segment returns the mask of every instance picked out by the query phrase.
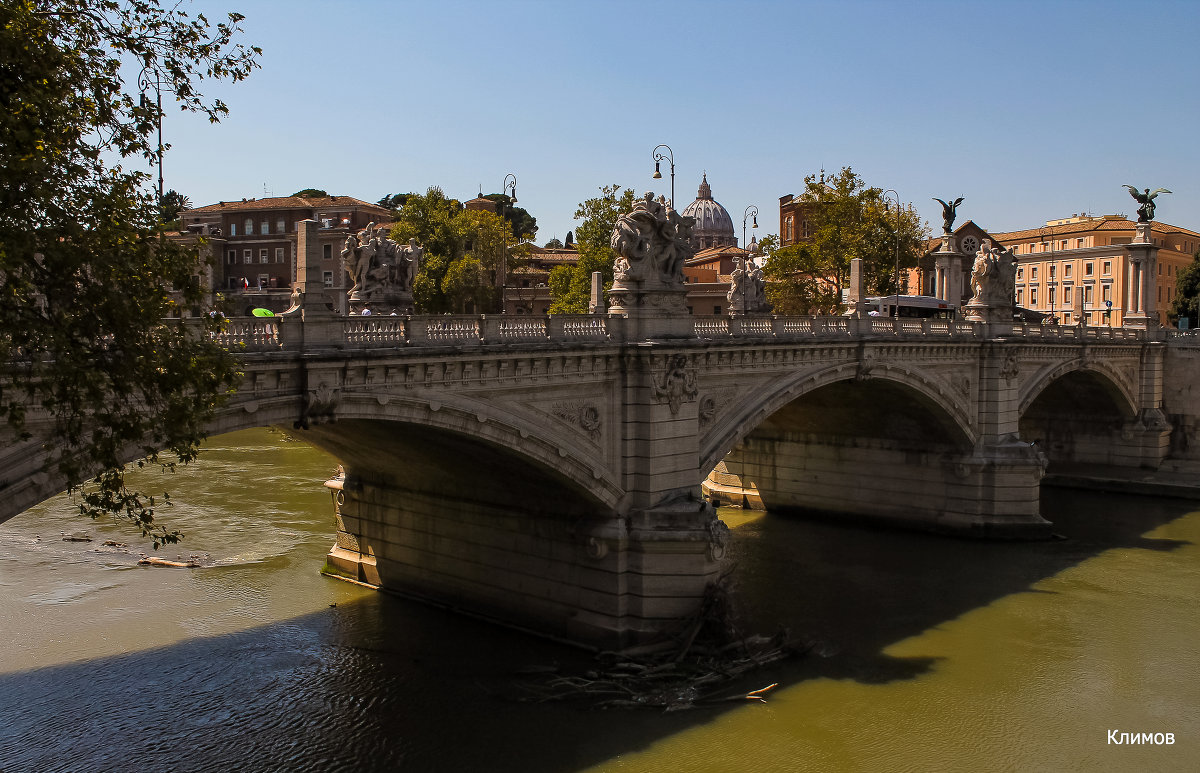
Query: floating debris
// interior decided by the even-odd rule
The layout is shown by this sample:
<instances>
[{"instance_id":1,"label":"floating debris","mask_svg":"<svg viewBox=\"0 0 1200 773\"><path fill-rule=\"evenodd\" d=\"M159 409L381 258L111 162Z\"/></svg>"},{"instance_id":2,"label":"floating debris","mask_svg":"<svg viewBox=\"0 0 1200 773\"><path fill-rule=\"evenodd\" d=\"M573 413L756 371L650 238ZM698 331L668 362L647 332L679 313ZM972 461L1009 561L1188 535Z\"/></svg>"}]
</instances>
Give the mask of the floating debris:
<instances>
[{"instance_id":1,"label":"floating debris","mask_svg":"<svg viewBox=\"0 0 1200 773\"><path fill-rule=\"evenodd\" d=\"M70 534L63 533L62 538L63 541L83 542L91 542L93 538L89 534L82 532L75 532Z\"/></svg>"},{"instance_id":2,"label":"floating debris","mask_svg":"<svg viewBox=\"0 0 1200 773\"><path fill-rule=\"evenodd\" d=\"M557 664L545 667L527 666L518 672L527 675L553 675L543 681L522 684L520 700L528 702L585 701L595 708L657 708L666 711L677 711L731 701L764 702L777 683L746 692L726 694L728 683L766 665L807 652L811 644L793 642L786 629L773 636L739 636L732 614L725 585L724 580L709 587L700 611L685 624L677 638L615 652L602 652L596 656L601 666L580 676L557 676Z\"/></svg>"},{"instance_id":3,"label":"floating debris","mask_svg":"<svg viewBox=\"0 0 1200 773\"><path fill-rule=\"evenodd\" d=\"M176 568L195 568L201 566L200 562L193 559L189 559L185 561L178 561L149 556L144 556L138 562L139 565L146 565L159 567Z\"/></svg>"}]
</instances>

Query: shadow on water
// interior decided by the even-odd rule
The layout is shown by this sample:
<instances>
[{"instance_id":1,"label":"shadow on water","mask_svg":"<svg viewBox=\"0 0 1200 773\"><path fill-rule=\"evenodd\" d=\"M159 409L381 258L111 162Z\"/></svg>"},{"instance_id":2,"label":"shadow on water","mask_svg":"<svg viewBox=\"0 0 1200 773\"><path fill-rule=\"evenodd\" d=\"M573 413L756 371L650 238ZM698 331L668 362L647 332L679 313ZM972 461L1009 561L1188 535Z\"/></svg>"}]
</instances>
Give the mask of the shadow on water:
<instances>
[{"instance_id":1,"label":"shadow on water","mask_svg":"<svg viewBox=\"0 0 1200 773\"><path fill-rule=\"evenodd\" d=\"M582 652L382 594L255 629L136 653L0 676L0 769L7 771L125 770L131 767L184 771L217 769L313 771L574 771L644 747L681 730L710 721L720 708L674 713L593 711L559 704L532 704L513 701L517 668L558 661L566 671L583 672L592 661ZM786 686L822 676L874 684L917 677L930 668L931 660L888 657L886 647L1013 593L1027 592L1039 581L1110 549L1170 550L1180 543L1139 536L1196 508L1194 503L1108 496L1104 512L1073 507L1078 492L1046 490L1043 510L1068 540L1038 543L986 543L854 527L768 515L735 529L736 584L750 625L764 631L781 625L818 643L814 653L752 677L753 687L776 681Z\"/></svg>"}]
</instances>

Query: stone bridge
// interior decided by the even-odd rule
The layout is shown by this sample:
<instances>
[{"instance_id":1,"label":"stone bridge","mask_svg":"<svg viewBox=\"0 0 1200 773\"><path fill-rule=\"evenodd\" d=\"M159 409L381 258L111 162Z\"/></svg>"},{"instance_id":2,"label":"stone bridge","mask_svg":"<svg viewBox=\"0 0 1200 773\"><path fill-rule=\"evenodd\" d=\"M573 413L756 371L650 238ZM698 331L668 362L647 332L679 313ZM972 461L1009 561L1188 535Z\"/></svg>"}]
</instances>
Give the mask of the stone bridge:
<instances>
[{"instance_id":1,"label":"stone bridge","mask_svg":"<svg viewBox=\"0 0 1200 773\"><path fill-rule=\"evenodd\" d=\"M646 335L645 320L617 315L526 317L340 317L302 306L275 320L232 319L221 341L245 351L245 380L211 425L211 434L278 425L336 456L345 472L327 483L333 494L338 529L328 572L572 641L612 647L649 639L694 611L721 566L727 531L700 495L700 483L721 460L756 485L768 508L868 519L978 537L1038 538L1051 526L1039 514L1039 485L1046 471L1105 470L1155 483L1191 475L1197 468L1197 402L1191 390L1200 372L1200 339L1161 329L1051 327L883 318L688 317L667 336ZM7 444L0 458L0 521L65 488L43 468L41 445L33 441Z\"/></svg>"}]
</instances>

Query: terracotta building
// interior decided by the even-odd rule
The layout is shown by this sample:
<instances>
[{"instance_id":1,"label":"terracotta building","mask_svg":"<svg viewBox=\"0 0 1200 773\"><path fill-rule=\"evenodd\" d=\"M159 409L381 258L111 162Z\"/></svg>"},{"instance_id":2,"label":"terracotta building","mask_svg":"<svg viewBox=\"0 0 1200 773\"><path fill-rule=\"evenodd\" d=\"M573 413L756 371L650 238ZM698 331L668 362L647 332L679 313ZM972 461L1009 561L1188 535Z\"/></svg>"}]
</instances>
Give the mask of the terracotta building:
<instances>
[{"instance_id":1,"label":"terracotta building","mask_svg":"<svg viewBox=\"0 0 1200 773\"><path fill-rule=\"evenodd\" d=\"M213 255L220 258L212 277L213 290L230 298L236 313L246 313L251 308L262 307L277 311L286 309L296 272L296 222L308 219L316 220L320 225L319 235L323 251L322 272L327 292L327 301L336 309L342 308L348 286L340 255L349 232L361 230L370 224L385 225L391 222L391 210L347 196L302 197L291 196L223 202L183 211L180 215L185 235L203 235Z\"/></svg>"},{"instance_id":2,"label":"terracotta building","mask_svg":"<svg viewBox=\"0 0 1200 773\"><path fill-rule=\"evenodd\" d=\"M1077 322L1082 314L1088 324L1121 326L1131 303L1130 293L1135 291L1129 254L1125 247L1134 239L1136 223L1121 215L1090 216L1081 214L1048 222L1043 227L992 234L998 244L1013 250L1017 259L1016 305L1053 315L1061 322ZM1200 233L1154 220L1151 231L1153 244L1159 248L1153 277L1155 286L1149 299L1149 311L1157 313L1159 321L1167 323L1166 312L1175 296L1178 271L1192 262L1194 253L1200 248ZM1078 288L1082 288L1082 309L1076 302Z\"/></svg>"}]
</instances>

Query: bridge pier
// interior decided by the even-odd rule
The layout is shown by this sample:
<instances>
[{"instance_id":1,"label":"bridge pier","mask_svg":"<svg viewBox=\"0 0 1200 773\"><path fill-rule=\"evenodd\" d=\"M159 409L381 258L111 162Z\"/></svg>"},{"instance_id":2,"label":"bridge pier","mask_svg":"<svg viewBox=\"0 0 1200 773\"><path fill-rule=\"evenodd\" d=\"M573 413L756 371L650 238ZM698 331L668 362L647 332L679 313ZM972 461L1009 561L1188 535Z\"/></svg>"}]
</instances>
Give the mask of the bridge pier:
<instances>
[{"instance_id":1,"label":"bridge pier","mask_svg":"<svg viewBox=\"0 0 1200 773\"><path fill-rule=\"evenodd\" d=\"M680 621L695 611L723 551L723 535L713 533L712 521L696 503L676 503L623 518L614 513L561 513L527 505L520 508L472 501L466 496L433 495L342 475L325 484L333 491L337 537L327 559L327 573L545 635L600 648L619 648L646 641L678 628Z\"/></svg>"}]
</instances>

